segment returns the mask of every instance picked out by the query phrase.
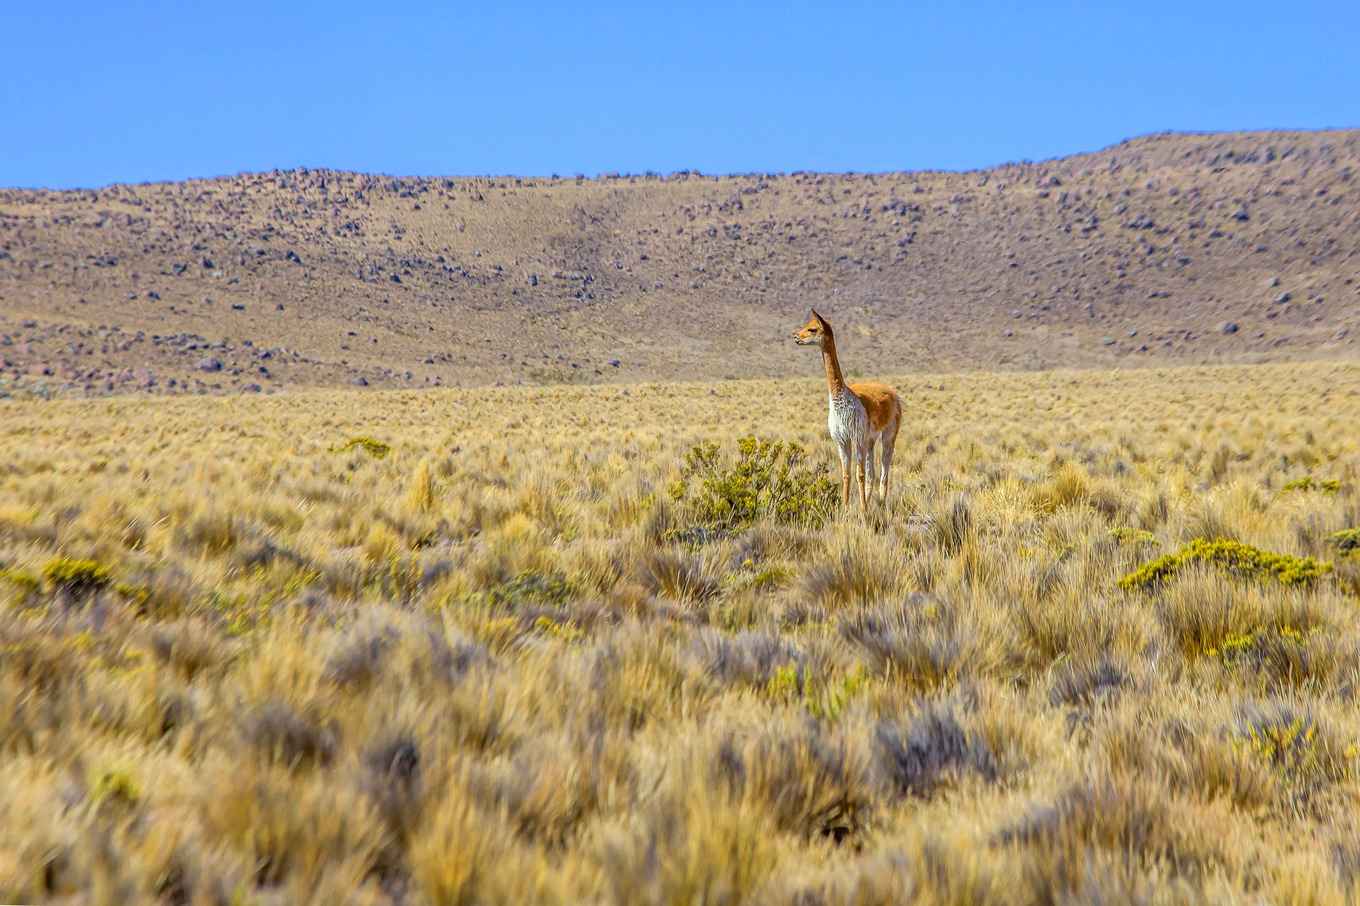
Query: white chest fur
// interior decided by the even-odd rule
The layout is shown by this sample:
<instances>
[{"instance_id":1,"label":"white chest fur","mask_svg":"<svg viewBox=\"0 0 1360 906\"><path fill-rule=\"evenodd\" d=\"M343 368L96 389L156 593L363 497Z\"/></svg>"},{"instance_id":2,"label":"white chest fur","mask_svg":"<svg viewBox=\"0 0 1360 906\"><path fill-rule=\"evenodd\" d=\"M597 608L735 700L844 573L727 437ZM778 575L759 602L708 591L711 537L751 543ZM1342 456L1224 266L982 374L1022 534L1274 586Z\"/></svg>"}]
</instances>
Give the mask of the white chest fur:
<instances>
[{"instance_id":1,"label":"white chest fur","mask_svg":"<svg viewBox=\"0 0 1360 906\"><path fill-rule=\"evenodd\" d=\"M835 395L830 395L828 424L832 440L840 447L861 447L867 436L867 413L860 399L847 388Z\"/></svg>"}]
</instances>

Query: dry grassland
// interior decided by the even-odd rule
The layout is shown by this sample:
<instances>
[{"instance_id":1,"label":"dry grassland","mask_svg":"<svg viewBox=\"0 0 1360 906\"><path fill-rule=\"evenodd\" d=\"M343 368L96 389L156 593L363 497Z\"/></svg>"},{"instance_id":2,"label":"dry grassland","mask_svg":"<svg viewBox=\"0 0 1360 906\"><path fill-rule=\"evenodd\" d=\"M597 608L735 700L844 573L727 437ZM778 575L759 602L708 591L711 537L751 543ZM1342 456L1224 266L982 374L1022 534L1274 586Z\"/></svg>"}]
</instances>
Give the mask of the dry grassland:
<instances>
[{"instance_id":1,"label":"dry grassland","mask_svg":"<svg viewBox=\"0 0 1360 906\"><path fill-rule=\"evenodd\" d=\"M823 509L832 457L819 381L275 396L0 402L0 901L199 903L1344 903L1360 897L1357 542L1360 366L1308 364L1162 371L960 375L898 379L907 406L888 512L864 516ZM1219 542L1120 580L1200 539ZM787 442L780 450L737 446L743 435Z\"/></svg>"}]
</instances>

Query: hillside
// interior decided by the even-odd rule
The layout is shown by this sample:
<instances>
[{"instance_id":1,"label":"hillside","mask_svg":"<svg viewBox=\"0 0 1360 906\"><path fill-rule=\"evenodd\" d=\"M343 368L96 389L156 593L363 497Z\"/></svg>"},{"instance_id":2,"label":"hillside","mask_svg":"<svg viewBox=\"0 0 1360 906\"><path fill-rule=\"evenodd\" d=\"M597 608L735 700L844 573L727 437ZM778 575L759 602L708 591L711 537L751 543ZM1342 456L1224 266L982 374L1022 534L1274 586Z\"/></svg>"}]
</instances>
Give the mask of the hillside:
<instances>
[{"instance_id":1,"label":"hillside","mask_svg":"<svg viewBox=\"0 0 1360 906\"><path fill-rule=\"evenodd\" d=\"M966 173L608 176L593 178L404 178L306 170L80 191L0 190L0 373L6 382L90 392L270 389L335 385L413 386L806 376L816 368L788 339L814 304L838 326L843 356L854 373L1196 364L1356 357L1360 307L1360 193L1352 177L1360 163L1360 129L1350 131L1147 136L1095 153Z\"/></svg>"}]
</instances>

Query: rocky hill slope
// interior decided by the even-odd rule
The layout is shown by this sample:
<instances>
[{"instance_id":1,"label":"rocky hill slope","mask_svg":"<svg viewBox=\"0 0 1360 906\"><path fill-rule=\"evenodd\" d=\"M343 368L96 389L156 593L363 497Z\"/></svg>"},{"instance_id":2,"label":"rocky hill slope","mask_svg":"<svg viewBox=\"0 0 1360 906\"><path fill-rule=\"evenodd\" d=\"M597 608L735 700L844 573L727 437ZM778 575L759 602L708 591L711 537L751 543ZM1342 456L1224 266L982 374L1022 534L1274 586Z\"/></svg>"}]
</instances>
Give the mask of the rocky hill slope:
<instances>
[{"instance_id":1,"label":"rocky hill slope","mask_svg":"<svg viewBox=\"0 0 1360 906\"><path fill-rule=\"evenodd\" d=\"M400 386L815 375L818 367L788 341L814 305L837 326L847 371L868 376L916 371L1111 366L1357 357L1360 302L1360 131L1147 135L1095 153L963 173L701 175L696 173L525 178L405 178L307 170L76 191L0 190L0 379L13 385L102 393L264 390L323 385Z\"/></svg>"}]
</instances>

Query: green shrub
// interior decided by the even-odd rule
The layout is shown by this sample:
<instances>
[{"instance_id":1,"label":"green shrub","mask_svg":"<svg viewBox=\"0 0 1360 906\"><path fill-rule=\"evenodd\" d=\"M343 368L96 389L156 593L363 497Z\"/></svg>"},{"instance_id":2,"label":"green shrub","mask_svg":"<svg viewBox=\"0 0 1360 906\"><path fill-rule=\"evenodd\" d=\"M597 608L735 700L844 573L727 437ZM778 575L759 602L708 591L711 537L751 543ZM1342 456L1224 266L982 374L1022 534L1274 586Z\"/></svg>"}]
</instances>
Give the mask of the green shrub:
<instances>
[{"instance_id":1,"label":"green shrub","mask_svg":"<svg viewBox=\"0 0 1360 906\"><path fill-rule=\"evenodd\" d=\"M1196 563L1210 564L1233 576L1255 580L1273 578L1285 585L1309 585L1332 568L1330 563L1266 551L1243 543L1219 539L1212 542L1199 537L1180 549L1148 563L1117 581L1118 587L1127 590L1146 590L1156 587L1188 565Z\"/></svg>"},{"instance_id":2,"label":"green shrub","mask_svg":"<svg viewBox=\"0 0 1360 906\"><path fill-rule=\"evenodd\" d=\"M380 459L388 455L391 451L390 445L365 435L351 437L347 442L338 449L333 447L328 448L328 452L345 452L357 448L364 450L375 458Z\"/></svg>"},{"instance_id":3,"label":"green shrub","mask_svg":"<svg viewBox=\"0 0 1360 906\"><path fill-rule=\"evenodd\" d=\"M1308 475L1301 479L1287 483L1282 487L1281 492L1292 491L1309 491L1318 490L1328 495L1332 495L1338 493L1342 487L1340 481L1334 479L1316 480Z\"/></svg>"},{"instance_id":4,"label":"green shrub","mask_svg":"<svg viewBox=\"0 0 1360 906\"><path fill-rule=\"evenodd\" d=\"M106 802L117 801L128 803L136 803L140 798L139 788L131 776L125 769L111 768L100 772L95 772L90 779L89 799L96 804L102 804Z\"/></svg>"},{"instance_id":5,"label":"green shrub","mask_svg":"<svg viewBox=\"0 0 1360 906\"><path fill-rule=\"evenodd\" d=\"M801 698L811 715L819 720L835 723L851 699L867 692L869 684L867 670L861 663L851 672L814 677L811 665L792 663L778 668L767 684L765 691L768 697L777 700L793 700Z\"/></svg>"},{"instance_id":6,"label":"green shrub","mask_svg":"<svg viewBox=\"0 0 1360 906\"><path fill-rule=\"evenodd\" d=\"M1348 556L1360 554L1360 528L1352 528L1337 532L1329 538L1329 543L1335 547L1339 555Z\"/></svg>"},{"instance_id":7,"label":"green shrub","mask_svg":"<svg viewBox=\"0 0 1360 906\"><path fill-rule=\"evenodd\" d=\"M25 594L38 591L41 586L41 581L24 572L8 568L0 567L0 580L5 580L19 588L21 592Z\"/></svg>"},{"instance_id":8,"label":"green shrub","mask_svg":"<svg viewBox=\"0 0 1360 906\"><path fill-rule=\"evenodd\" d=\"M519 573L506 582L485 588L468 596L469 600L493 606L515 606L528 602L561 608L576 595L577 590L564 575L554 572L546 573L530 570Z\"/></svg>"},{"instance_id":9,"label":"green shrub","mask_svg":"<svg viewBox=\"0 0 1360 906\"><path fill-rule=\"evenodd\" d=\"M1131 546L1142 545L1155 545L1157 541L1156 537L1151 531L1136 529L1125 526L1109 529L1109 536L1118 543Z\"/></svg>"},{"instance_id":10,"label":"green shrub","mask_svg":"<svg viewBox=\"0 0 1360 906\"><path fill-rule=\"evenodd\" d=\"M80 560L58 557L49 562L44 569L44 575L56 589L78 594L98 589L107 585L110 580L110 570L95 560Z\"/></svg>"},{"instance_id":11,"label":"green shrub","mask_svg":"<svg viewBox=\"0 0 1360 906\"><path fill-rule=\"evenodd\" d=\"M780 522L817 528L823 524L835 505L838 487L827 475L825 468L809 464L806 450L796 442L761 440L750 436L739 439L736 461L729 465L724 462L719 443L696 445L686 454L682 478L668 488L672 499L686 506L703 526L726 533L745 527L767 512Z\"/></svg>"},{"instance_id":12,"label":"green shrub","mask_svg":"<svg viewBox=\"0 0 1360 906\"><path fill-rule=\"evenodd\" d=\"M1248 634L1227 636L1217 649L1209 649L1206 654L1220 659L1224 666L1234 670L1245 670L1264 675L1272 681L1292 686L1305 683L1317 676L1323 665L1314 652L1311 656L1307 637L1299 631L1288 626L1262 627Z\"/></svg>"}]
</instances>

